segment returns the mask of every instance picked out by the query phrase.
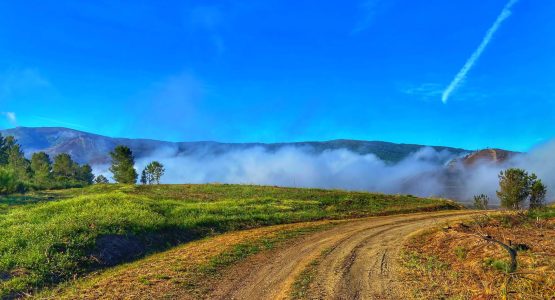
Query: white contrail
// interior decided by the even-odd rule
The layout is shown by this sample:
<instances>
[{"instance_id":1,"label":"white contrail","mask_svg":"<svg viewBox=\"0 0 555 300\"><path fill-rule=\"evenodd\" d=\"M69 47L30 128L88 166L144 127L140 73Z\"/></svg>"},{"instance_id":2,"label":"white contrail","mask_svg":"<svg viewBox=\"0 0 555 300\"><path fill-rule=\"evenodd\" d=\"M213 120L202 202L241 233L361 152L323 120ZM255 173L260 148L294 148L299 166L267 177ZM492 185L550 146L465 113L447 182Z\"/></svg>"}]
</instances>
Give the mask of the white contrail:
<instances>
[{"instance_id":1,"label":"white contrail","mask_svg":"<svg viewBox=\"0 0 555 300\"><path fill-rule=\"evenodd\" d=\"M490 42L492 38L495 33L499 28L503 21L507 19L511 14L511 10L512 6L518 2L518 0L510 0L505 6L500 14L497 18L494 23L489 29L478 47L467 61L461 70L457 74L453 80L449 85L444 91L442 95L442 102L446 103L451 94L461 83L466 77L468 72L469 72Z\"/></svg>"}]
</instances>

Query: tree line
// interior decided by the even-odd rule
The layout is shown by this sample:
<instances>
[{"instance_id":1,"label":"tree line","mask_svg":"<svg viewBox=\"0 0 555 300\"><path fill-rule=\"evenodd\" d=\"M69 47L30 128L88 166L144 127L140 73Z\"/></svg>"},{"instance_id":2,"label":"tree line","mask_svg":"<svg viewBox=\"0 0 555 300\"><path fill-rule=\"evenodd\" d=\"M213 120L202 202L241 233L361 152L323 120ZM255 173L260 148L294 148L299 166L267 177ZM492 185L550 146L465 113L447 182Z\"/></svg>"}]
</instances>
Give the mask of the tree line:
<instances>
[{"instance_id":1,"label":"tree line","mask_svg":"<svg viewBox=\"0 0 555 300\"><path fill-rule=\"evenodd\" d=\"M63 188L80 187L92 184L94 177L91 166L87 164L81 165L72 160L71 155L63 153L55 156L53 160L44 152L34 152L29 160L25 157L21 147L13 136L9 136L5 138L0 135L0 194L5 194L18 192L22 193L28 190L55 189Z\"/></svg>"},{"instance_id":2,"label":"tree line","mask_svg":"<svg viewBox=\"0 0 555 300\"><path fill-rule=\"evenodd\" d=\"M95 177L89 164L80 164L74 161L69 154L63 153L56 155L52 160L46 152L34 152L28 160L21 147L13 136L4 137L0 134L0 194L23 193L30 190L61 189L66 188L84 187L93 184L106 184L110 182L103 174ZM137 183L138 175L135 169L135 160L132 152L127 146L117 146L110 154L112 161L110 169L113 175L113 179L116 183L133 184ZM144 184L158 184L165 171L164 166L156 160L146 166L141 174L140 182Z\"/></svg>"}]
</instances>

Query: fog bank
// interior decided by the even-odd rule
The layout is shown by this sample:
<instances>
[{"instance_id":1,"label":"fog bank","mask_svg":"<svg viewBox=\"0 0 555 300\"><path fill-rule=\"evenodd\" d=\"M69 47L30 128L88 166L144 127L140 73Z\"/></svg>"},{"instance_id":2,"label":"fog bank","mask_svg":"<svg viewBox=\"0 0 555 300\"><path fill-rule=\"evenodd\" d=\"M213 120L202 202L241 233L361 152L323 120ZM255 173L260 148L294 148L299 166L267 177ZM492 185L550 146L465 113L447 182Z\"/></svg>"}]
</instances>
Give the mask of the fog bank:
<instances>
[{"instance_id":1,"label":"fog bank","mask_svg":"<svg viewBox=\"0 0 555 300\"><path fill-rule=\"evenodd\" d=\"M166 172L162 179L162 183L226 183L272 185L294 187L312 187L334 189L361 190L374 192L410 194L426 197L430 196L455 198L462 201L468 201L475 195L484 193L489 195L493 202L497 201L495 194L498 184L498 175L500 170L510 167L519 167L536 173L549 188L548 199L552 199L555 180L555 141L537 147L527 154L518 154L502 164L484 161L468 167L462 164L460 158L447 151L440 152L428 147L423 148L397 163L384 162L373 154L361 155L345 149L326 151L316 154L307 147L284 147L274 151L269 151L261 147L257 147L214 154L210 151L198 151L188 155L177 155L177 150L170 148L161 149L150 157L138 159L136 167L140 171L150 161L157 160L166 166ZM94 166L96 172L111 176L107 166Z\"/></svg>"}]
</instances>

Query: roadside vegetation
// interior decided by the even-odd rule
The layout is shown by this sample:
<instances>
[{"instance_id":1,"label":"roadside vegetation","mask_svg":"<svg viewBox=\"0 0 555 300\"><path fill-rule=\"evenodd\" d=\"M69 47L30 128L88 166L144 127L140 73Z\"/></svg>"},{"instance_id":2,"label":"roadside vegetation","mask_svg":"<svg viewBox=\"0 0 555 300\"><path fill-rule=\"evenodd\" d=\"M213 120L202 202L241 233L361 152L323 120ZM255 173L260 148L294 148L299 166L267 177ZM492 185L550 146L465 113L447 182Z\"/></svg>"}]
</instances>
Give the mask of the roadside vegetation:
<instances>
[{"instance_id":1,"label":"roadside vegetation","mask_svg":"<svg viewBox=\"0 0 555 300\"><path fill-rule=\"evenodd\" d=\"M491 216L486 215L439 229L425 232L414 237L406 243L401 259L403 264L402 281L410 288L413 299L552 299L555 295L555 236L555 207L550 207L528 213L507 213ZM517 270L511 271L511 259L506 250L496 243L479 238L476 234L481 234L497 239L513 248L517 254Z\"/></svg>"},{"instance_id":2,"label":"roadside vegetation","mask_svg":"<svg viewBox=\"0 0 555 300\"><path fill-rule=\"evenodd\" d=\"M495 214L484 214L454 225L427 231L416 236L406 243L401 260L404 267L402 279L409 287L414 299L553 299L555 295L555 228L555 203L548 207L545 200L547 189L535 174L529 174L521 169L508 169L499 174L499 188L497 195L504 210ZM486 209L490 198L485 195L474 196L474 204L477 209Z\"/></svg>"},{"instance_id":3,"label":"roadside vegetation","mask_svg":"<svg viewBox=\"0 0 555 300\"><path fill-rule=\"evenodd\" d=\"M408 212L460 208L449 200L419 198L411 196L377 194L358 192L235 185L131 185L97 184L86 188L36 192L0 198L0 293L0 297L15 296L75 278L90 271L119 264L181 243L224 232L270 225L314 220L347 218Z\"/></svg>"}]
</instances>

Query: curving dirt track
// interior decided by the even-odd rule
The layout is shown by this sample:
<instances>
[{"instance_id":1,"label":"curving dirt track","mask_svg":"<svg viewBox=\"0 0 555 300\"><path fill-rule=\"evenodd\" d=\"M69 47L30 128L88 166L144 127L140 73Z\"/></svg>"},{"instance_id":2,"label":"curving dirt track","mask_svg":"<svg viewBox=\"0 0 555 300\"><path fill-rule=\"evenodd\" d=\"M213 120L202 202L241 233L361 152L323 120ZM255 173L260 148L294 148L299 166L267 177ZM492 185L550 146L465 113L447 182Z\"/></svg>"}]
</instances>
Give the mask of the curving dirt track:
<instances>
[{"instance_id":1,"label":"curving dirt track","mask_svg":"<svg viewBox=\"0 0 555 300\"><path fill-rule=\"evenodd\" d=\"M403 299L403 287L396 282L397 258L404 239L411 234L421 229L473 214L468 211L450 211L369 218L351 221L340 224L328 230L322 231L300 239L289 246L256 255L232 267L213 287L212 292L205 296L210 299L286 299L290 297L292 287L297 277L318 257L319 262L315 267L316 277L307 292L309 299Z\"/></svg>"}]
</instances>

